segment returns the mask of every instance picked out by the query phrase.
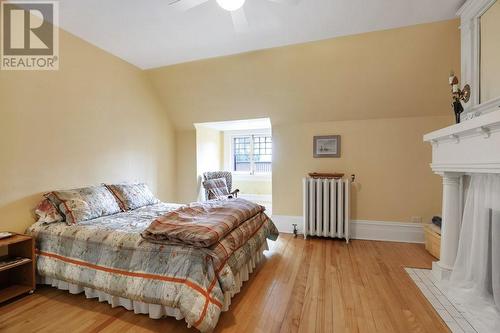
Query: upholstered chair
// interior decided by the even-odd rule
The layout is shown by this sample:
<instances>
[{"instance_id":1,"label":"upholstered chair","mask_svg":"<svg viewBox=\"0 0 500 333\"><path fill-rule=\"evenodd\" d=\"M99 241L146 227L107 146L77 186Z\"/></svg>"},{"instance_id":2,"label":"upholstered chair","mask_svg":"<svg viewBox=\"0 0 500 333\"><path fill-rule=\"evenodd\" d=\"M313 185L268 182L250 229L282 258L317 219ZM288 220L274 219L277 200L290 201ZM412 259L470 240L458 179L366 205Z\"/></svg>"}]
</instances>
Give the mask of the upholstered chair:
<instances>
[{"instance_id":1,"label":"upholstered chair","mask_svg":"<svg viewBox=\"0 0 500 333\"><path fill-rule=\"evenodd\" d=\"M203 181L202 183L205 190L205 200L211 200L223 198L236 198L239 192L239 189L232 190L232 173L228 171L218 171L214 172L205 172L203 175Z\"/></svg>"}]
</instances>

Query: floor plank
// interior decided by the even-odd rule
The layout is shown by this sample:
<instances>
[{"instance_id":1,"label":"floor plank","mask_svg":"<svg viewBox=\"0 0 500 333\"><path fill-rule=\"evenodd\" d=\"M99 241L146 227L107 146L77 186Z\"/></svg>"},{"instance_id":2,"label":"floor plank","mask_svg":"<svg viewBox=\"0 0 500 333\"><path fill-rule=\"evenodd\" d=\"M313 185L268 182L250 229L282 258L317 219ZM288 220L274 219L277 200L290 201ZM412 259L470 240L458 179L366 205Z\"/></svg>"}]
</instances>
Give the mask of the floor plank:
<instances>
[{"instance_id":1,"label":"floor plank","mask_svg":"<svg viewBox=\"0 0 500 333\"><path fill-rule=\"evenodd\" d=\"M294 238L290 235L281 235L277 242L270 242L270 251L266 252L266 257L239 294L233 299L230 311L222 315L215 332L227 333L236 332L382 332L450 332L444 323L404 271L403 267L430 268L433 259L424 249L422 245L413 244L354 240L348 245L339 240ZM86 299L82 294L74 295L46 286L40 286L34 294L0 306L0 332L120 332L197 332L187 328L184 322L172 318L153 320L144 315L137 315L120 307L112 308L106 303L100 303L93 299Z\"/></svg>"}]
</instances>

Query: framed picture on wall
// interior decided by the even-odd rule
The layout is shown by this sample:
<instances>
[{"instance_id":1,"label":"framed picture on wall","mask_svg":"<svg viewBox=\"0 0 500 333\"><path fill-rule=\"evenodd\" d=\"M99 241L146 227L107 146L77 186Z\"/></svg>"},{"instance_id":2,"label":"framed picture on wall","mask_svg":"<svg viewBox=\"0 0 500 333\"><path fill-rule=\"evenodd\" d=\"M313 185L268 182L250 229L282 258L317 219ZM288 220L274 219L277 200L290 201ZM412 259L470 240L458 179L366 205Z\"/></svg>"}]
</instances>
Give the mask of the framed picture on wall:
<instances>
[{"instance_id":1,"label":"framed picture on wall","mask_svg":"<svg viewBox=\"0 0 500 333\"><path fill-rule=\"evenodd\" d=\"M340 135L331 135L327 136L314 136L313 143L313 154L314 158L336 158L340 157L341 145L341 139Z\"/></svg>"}]
</instances>

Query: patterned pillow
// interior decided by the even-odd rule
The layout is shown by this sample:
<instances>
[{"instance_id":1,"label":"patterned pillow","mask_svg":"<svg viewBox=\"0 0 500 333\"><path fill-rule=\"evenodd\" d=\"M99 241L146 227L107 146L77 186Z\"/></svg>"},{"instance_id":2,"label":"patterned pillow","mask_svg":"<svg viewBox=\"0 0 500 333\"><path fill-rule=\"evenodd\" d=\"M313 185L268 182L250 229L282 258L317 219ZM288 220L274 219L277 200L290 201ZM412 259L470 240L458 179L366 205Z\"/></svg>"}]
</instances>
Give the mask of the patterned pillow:
<instances>
[{"instance_id":1,"label":"patterned pillow","mask_svg":"<svg viewBox=\"0 0 500 333\"><path fill-rule=\"evenodd\" d=\"M62 191L55 191L45 194L46 198L50 200L65 216L66 223L69 225L103 216L110 215L120 212L121 210L117 202L114 197L105 186L101 185L99 186L82 188L78 189Z\"/></svg>"},{"instance_id":2,"label":"patterned pillow","mask_svg":"<svg viewBox=\"0 0 500 333\"><path fill-rule=\"evenodd\" d=\"M34 211L36 217L36 221L48 224L51 223L64 221L64 217L60 213L51 201L47 199L44 199L37 205Z\"/></svg>"},{"instance_id":3,"label":"patterned pillow","mask_svg":"<svg viewBox=\"0 0 500 333\"><path fill-rule=\"evenodd\" d=\"M214 199L226 198L230 195L225 178L216 178L218 179L213 179L207 180L202 183L205 188L209 193L209 200Z\"/></svg>"},{"instance_id":4,"label":"patterned pillow","mask_svg":"<svg viewBox=\"0 0 500 333\"><path fill-rule=\"evenodd\" d=\"M131 210L150 205L155 204L160 202L152 193L147 185L143 183L137 184L120 184L106 185L106 186L116 198L119 204L123 211Z\"/></svg>"}]
</instances>

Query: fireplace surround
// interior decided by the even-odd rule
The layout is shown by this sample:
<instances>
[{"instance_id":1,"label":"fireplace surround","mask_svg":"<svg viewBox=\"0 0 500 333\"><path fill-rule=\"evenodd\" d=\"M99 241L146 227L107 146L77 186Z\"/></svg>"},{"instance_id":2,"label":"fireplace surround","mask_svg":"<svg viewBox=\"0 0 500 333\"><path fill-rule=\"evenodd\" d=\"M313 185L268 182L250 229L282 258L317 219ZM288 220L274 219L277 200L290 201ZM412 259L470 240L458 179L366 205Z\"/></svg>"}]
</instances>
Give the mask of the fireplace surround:
<instances>
[{"instance_id":1,"label":"fireplace surround","mask_svg":"<svg viewBox=\"0 0 500 333\"><path fill-rule=\"evenodd\" d=\"M468 0L457 13L461 19L461 75L463 84L470 84L472 91L470 101L464 104L464 112L460 123L424 135L424 141L432 145L432 171L441 176L443 185L441 246L440 260L433 263L432 273L436 279L443 282L453 294L466 294L464 304L479 313L483 310L478 308L478 299L488 301L497 316L485 319L491 328L500 326L500 254L495 253L500 247L500 96L483 101L481 97L481 74L485 69L481 67L481 34L485 35L481 25L481 19L486 12L492 8L499 11L500 0ZM494 33L500 36L500 23Z\"/></svg>"}]
</instances>

